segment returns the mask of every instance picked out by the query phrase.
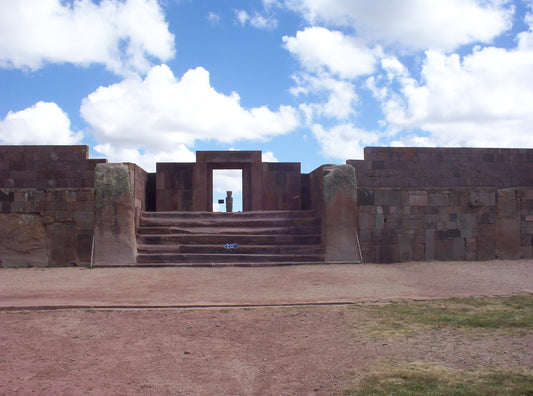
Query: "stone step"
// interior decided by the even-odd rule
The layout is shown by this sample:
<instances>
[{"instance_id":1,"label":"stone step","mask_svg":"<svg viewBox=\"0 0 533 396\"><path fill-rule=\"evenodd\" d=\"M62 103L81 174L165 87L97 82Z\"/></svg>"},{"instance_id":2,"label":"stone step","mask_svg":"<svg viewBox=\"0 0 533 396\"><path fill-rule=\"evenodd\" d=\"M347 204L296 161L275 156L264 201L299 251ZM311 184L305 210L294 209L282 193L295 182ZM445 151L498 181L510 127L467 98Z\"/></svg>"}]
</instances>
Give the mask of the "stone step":
<instances>
[{"instance_id":1,"label":"stone step","mask_svg":"<svg viewBox=\"0 0 533 396\"><path fill-rule=\"evenodd\" d=\"M195 227L191 226L187 227L163 226L143 226L138 228L138 235L159 234L223 234L228 235L251 234L265 235L272 234L319 234L321 230L320 226L293 226L289 225L282 227L264 227L260 225L254 227L251 225L248 227L224 227L215 225L211 227L205 226L199 226Z\"/></svg>"},{"instance_id":2,"label":"stone step","mask_svg":"<svg viewBox=\"0 0 533 396\"><path fill-rule=\"evenodd\" d=\"M290 234L265 234L261 235L249 234L238 234L234 235L218 234L138 234L137 238L138 244L161 244L165 245L174 244L199 245L206 244L213 245L215 244L224 245L228 243L236 243L242 245L321 245L321 238L320 234L304 234L300 235Z\"/></svg>"},{"instance_id":3,"label":"stone step","mask_svg":"<svg viewBox=\"0 0 533 396\"><path fill-rule=\"evenodd\" d=\"M137 261L139 265L169 265L184 266L188 265L217 266L237 265L242 266L265 265L281 265L293 263L317 263L324 262L324 250L321 244L321 220L314 211L283 211L267 212L226 213L198 212L143 212L140 219L140 225L137 230L137 238L138 248ZM225 249L225 244L238 245L233 249Z\"/></svg>"},{"instance_id":4,"label":"stone step","mask_svg":"<svg viewBox=\"0 0 533 396\"><path fill-rule=\"evenodd\" d=\"M324 248L318 245L239 245L234 249L227 249L222 245L138 245L138 253L196 253L209 254L213 253L218 254L300 254L305 254L320 255L324 254Z\"/></svg>"},{"instance_id":5,"label":"stone step","mask_svg":"<svg viewBox=\"0 0 533 396\"><path fill-rule=\"evenodd\" d=\"M184 264L199 263L289 263L316 263L324 261L324 255L272 254L213 254L191 253L184 254L168 253L157 254L141 253L137 257L137 264L144 265L157 263L160 265Z\"/></svg>"},{"instance_id":6,"label":"stone step","mask_svg":"<svg viewBox=\"0 0 533 396\"><path fill-rule=\"evenodd\" d=\"M249 218L226 218L222 220L215 218L191 218L171 217L149 218L140 217L139 227L229 227L269 227L292 226L320 226L321 222L320 218L316 217L310 217L284 218L278 217L271 218L267 217Z\"/></svg>"},{"instance_id":7,"label":"stone step","mask_svg":"<svg viewBox=\"0 0 533 396\"><path fill-rule=\"evenodd\" d=\"M142 212L140 216L147 219L168 218L180 218L187 219L214 218L221 221L228 220L232 220L238 218L242 219L265 218L301 218L316 217L316 211L312 210L297 210L295 211L253 211L229 213L221 212L195 212L191 211L183 212L178 211L164 212Z\"/></svg>"}]
</instances>

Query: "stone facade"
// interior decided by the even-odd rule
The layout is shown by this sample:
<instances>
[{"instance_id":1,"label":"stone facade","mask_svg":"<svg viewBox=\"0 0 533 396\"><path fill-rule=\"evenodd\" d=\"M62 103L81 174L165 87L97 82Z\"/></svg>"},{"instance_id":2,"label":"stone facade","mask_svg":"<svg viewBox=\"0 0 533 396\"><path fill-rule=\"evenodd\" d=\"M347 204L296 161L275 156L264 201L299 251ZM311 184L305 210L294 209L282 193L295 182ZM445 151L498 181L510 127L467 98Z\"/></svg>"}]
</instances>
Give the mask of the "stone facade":
<instances>
[{"instance_id":1,"label":"stone facade","mask_svg":"<svg viewBox=\"0 0 533 396\"><path fill-rule=\"evenodd\" d=\"M260 151L225 152L221 151L199 151L195 163L158 163L156 173L148 173L134 164L106 165L107 160L89 159L87 146L0 146L0 265L5 267L87 265L95 258L102 265L135 265L135 237L141 213L148 211L211 211L213 169L241 169L243 177L243 211L312 211L322 219L322 236L327 262L397 262L415 260L485 260L503 258L533 258L533 150L525 149L423 148L366 148L364 160L348 160L344 166L325 165L308 174L302 174L299 163L262 163ZM103 173L118 171L124 183L95 182L95 169L98 165ZM95 239L97 255L91 257ZM107 246L117 242L121 248ZM111 254L120 250L120 256Z\"/></svg>"},{"instance_id":2,"label":"stone facade","mask_svg":"<svg viewBox=\"0 0 533 396\"><path fill-rule=\"evenodd\" d=\"M94 223L95 196L94 191L94 167L105 160L88 159L88 146L0 146L0 265L7 267L85 265L90 264Z\"/></svg>"},{"instance_id":3,"label":"stone facade","mask_svg":"<svg viewBox=\"0 0 533 396\"><path fill-rule=\"evenodd\" d=\"M414 260L486 260L502 258L532 258L533 230L532 215L533 203L533 150L520 149L432 148L390 148L372 147L365 149L365 160L347 160L356 170L358 181L359 230L364 261L385 263Z\"/></svg>"}]
</instances>

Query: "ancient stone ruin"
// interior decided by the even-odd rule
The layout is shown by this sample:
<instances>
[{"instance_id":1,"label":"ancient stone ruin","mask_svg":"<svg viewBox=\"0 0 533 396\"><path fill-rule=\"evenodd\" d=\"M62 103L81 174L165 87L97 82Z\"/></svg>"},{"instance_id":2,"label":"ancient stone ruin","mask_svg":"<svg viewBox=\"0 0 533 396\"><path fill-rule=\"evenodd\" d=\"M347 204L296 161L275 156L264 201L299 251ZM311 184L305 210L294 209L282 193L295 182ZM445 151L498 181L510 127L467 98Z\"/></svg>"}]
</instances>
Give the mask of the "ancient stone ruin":
<instances>
[{"instance_id":1,"label":"ancient stone ruin","mask_svg":"<svg viewBox=\"0 0 533 396\"><path fill-rule=\"evenodd\" d=\"M158 163L156 173L148 173L133 163L112 164L100 159L88 159L88 146L0 146L0 267L44 266L189 265L274 265L297 263L373 262L384 263L418 260L481 260L533 258L533 149L423 148L366 147L363 160L348 160L344 166L324 165L308 174L301 174L300 163L271 163L261 161L261 151L198 151L195 163ZM242 173L242 213L214 213L212 205L213 191L213 171L219 169L240 169Z\"/></svg>"}]
</instances>

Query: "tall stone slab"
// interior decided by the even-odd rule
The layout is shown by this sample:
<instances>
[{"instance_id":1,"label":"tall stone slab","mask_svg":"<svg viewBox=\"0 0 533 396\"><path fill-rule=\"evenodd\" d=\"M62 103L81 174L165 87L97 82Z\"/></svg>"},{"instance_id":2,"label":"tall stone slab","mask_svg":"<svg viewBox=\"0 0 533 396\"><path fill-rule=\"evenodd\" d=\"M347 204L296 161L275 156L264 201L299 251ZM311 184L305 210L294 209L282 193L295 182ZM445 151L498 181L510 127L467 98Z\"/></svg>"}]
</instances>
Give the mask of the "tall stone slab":
<instances>
[{"instance_id":1,"label":"tall stone slab","mask_svg":"<svg viewBox=\"0 0 533 396\"><path fill-rule=\"evenodd\" d=\"M357 187L354 167L347 165L342 165L338 166L329 166L324 168L322 187L323 195L323 206L322 210L323 218L323 232L326 254L325 261L331 263L338 262L360 262L361 258L359 252L357 237L358 216L357 203Z\"/></svg>"},{"instance_id":2,"label":"tall stone slab","mask_svg":"<svg viewBox=\"0 0 533 396\"><path fill-rule=\"evenodd\" d=\"M496 207L495 232L494 239L495 243L494 250L494 258L509 259L515 259L520 258L520 230L520 214L517 205L517 200L516 189L513 188L509 189L501 189L497 190L496 199Z\"/></svg>"},{"instance_id":3,"label":"tall stone slab","mask_svg":"<svg viewBox=\"0 0 533 396\"><path fill-rule=\"evenodd\" d=\"M98 164L96 168L95 181L95 197L96 201L95 230L94 264L110 266L117 265L128 265L136 263L135 213L135 209L132 185L130 180L128 166L121 164Z\"/></svg>"}]
</instances>

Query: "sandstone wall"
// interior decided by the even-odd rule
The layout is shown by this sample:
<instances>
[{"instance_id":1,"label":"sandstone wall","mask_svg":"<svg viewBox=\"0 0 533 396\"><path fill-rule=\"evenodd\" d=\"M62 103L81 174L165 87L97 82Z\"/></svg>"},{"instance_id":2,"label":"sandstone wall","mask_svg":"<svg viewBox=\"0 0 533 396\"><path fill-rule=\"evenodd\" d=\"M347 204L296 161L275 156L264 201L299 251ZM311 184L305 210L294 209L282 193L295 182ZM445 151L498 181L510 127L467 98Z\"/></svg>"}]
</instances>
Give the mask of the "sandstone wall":
<instances>
[{"instance_id":1,"label":"sandstone wall","mask_svg":"<svg viewBox=\"0 0 533 396\"><path fill-rule=\"evenodd\" d=\"M102 159L88 159L88 146L0 146L0 188L94 188L94 170L97 163L106 162Z\"/></svg>"},{"instance_id":2,"label":"sandstone wall","mask_svg":"<svg viewBox=\"0 0 533 396\"><path fill-rule=\"evenodd\" d=\"M501 258L532 258L533 232L533 149L415 148L365 148L365 159L346 161L356 169L358 184L359 232L365 262L393 262L415 260L487 260Z\"/></svg>"},{"instance_id":3,"label":"sandstone wall","mask_svg":"<svg viewBox=\"0 0 533 396\"><path fill-rule=\"evenodd\" d=\"M193 191L194 163L157 163L156 178L156 211L193 211Z\"/></svg>"},{"instance_id":4,"label":"sandstone wall","mask_svg":"<svg viewBox=\"0 0 533 396\"><path fill-rule=\"evenodd\" d=\"M88 188L48 189L18 188L1 188L0 193L0 265L4 267L90 265L93 231L95 198L93 189Z\"/></svg>"},{"instance_id":5,"label":"sandstone wall","mask_svg":"<svg viewBox=\"0 0 533 396\"><path fill-rule=\"evenodd\" d=\"M359 186L366 187L491 187L497 188L528 187L533 187L533 149L441 148L423 148L417 147L401 148L379 147L366 147L364 151L364 160L350 160L346 162L355 168Z\"/></svg>"},{"instance_id":6,"label":"sandstone wall","mask_svg":"<svg viewBox=\"0 0 533 396\"><path fill-rule=\"evenodd\" d=\"M300 210L302 206L301 166L300 163L263 163L262 209L263 210Z\"/></svg>"}]
</instances>

